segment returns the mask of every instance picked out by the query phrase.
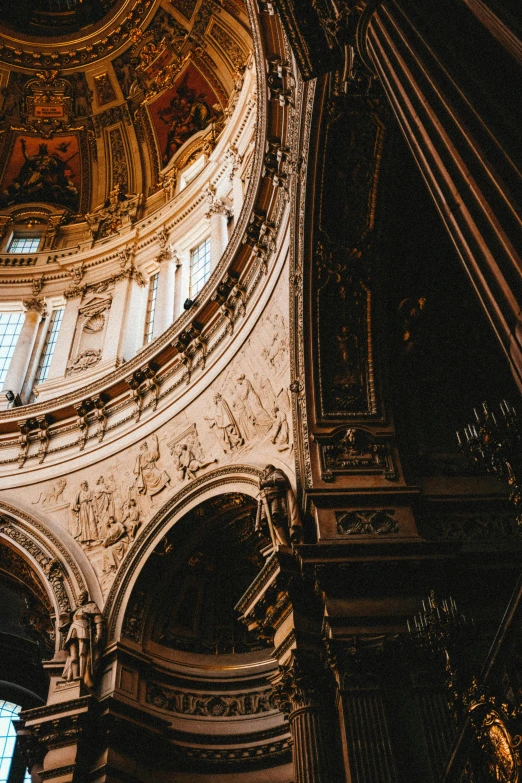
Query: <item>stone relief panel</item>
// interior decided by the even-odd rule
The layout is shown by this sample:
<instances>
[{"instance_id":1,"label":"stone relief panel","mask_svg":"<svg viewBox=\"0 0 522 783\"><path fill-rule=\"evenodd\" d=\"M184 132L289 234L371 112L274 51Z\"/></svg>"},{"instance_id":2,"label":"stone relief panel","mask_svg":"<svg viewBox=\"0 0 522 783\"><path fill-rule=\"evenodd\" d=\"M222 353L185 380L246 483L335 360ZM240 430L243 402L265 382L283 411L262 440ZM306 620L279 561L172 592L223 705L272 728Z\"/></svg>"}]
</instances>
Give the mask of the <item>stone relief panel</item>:
<instances>
[{"instance_id":1,"label":"stone relief panel","mask_svg":"<svg viewBox=\"0 0 522 783\"><path fill-rule=\"evenodd\" d=\"M184 410L124 451L47 482L26 488L29 503L61 524L83 549L93 566L105 596L122 562L142 529L169 499L189 483L214 469L235 463L247 463L261 467L273 463L283 464L292 472L294 465L291 419L288 321L285 312L287 304L285 287L281 286L250 336L223 372ZM84 334L90 324L96 326L100 315L104 317L110 304L110 292L97 292L83 307L78 329ZM86 460L95 458L95 454L84 452ZM102 327L94 335L103 334Z\"/></svg>"},{"instance_id":2,"label":"stone relief panel","mask_svg":"<svg viewBox=\"0 0 522 783\"><path fill-rule=\"evenodd\" d=\"M112 294L106 290L96 293L86 300L79 309L78 317L71 355L67 369L67 375L75 374L87 369L101 360L103 345L109 312L112 300Z\"/></svg>"},{"instance_id":3,"label":"stone relief panel","mask_svg":"<svg viewBox=\"0 0 522 783\"><path fill-rule=\"evenodd\" d=\"M180 714L219 718L224 717L244 715L253 715L277 710L271 689L246 693L222 694L207 694L199 692L195 693L165 688L155 683L147 683L146 694L146 702L159 709Z\"/></svg>"}]
</instances>

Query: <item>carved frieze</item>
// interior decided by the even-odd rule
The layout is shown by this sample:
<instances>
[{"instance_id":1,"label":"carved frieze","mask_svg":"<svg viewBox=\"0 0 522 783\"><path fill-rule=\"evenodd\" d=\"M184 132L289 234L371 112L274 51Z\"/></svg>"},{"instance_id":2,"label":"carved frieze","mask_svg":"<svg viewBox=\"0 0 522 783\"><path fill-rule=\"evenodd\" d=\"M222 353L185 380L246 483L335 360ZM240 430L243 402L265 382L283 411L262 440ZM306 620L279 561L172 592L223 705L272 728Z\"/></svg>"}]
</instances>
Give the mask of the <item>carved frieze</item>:
<instances>
[{"instance_id":1,"label":"carved frieze","mask_svg":"<svg viewBox=\"0 0 522 783\"><path fill-rule=\"evenodd\" d=\"M168 442L167 445L175 461L177 478L182 481L188 480L196 478L199 472L210 465L217 463L217 458L208 459L206 457L199 438L196 424L193 424L174 439Z\"/></svg>"},{"instance_id":2,"label":"carved frieze","mask_svg":"<svg viewBox=\"0 0 522 783\"><path fill-rule=\"evenodd\" d=\"M271 689L235 694L207 694L199 692L190 692L165 688L153 683L147 683L146 696L147 703L165 711L188 715L196 715L216 718L245 715L252 715L277 710Z\"/></svg>"}]
</instances>

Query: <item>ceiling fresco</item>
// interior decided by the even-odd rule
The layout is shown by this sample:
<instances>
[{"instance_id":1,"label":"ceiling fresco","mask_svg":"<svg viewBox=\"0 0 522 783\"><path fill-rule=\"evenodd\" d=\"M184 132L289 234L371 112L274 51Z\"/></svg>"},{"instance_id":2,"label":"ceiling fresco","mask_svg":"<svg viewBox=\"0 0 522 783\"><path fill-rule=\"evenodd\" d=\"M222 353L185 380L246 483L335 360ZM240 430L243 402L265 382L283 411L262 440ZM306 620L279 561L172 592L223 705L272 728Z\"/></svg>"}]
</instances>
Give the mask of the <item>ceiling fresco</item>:
<instances>
[{"instance_id":1,"label":"ceiling fresco","mask_svg":"<svg viewBox=\"0 0 522 783\"><path fill-rule=\"evenodd\" d=\"M220 102L213 89L195 66L190 63L175 82L173 87L165 91L148 105L161 156L162 165L165 166L188 139L198 132L205 129L212 121L219 118L222 113Z\"/></svg>"},{"instance_id":2,"label":"ceiling fresco","mask_svg":"<svg viewBox=\"0 0 522 783\"><path fill-rule=\"evenodd\" d=\"M81 153L79 135L75 134L56 134L49 141L40 135L14 134L12 141L12 146L3 175L0 190L0 204L2 208L16 204L35 202L43 202L63 206L75 213L79 211L81 201Z\"/></svg>"},{"instance_id":3,"label":"ceiling fresco","mask_svg":"<svg viewBox=\"0 0 522 783\"><path fill-rule=\"evenodd\" d=\"M111 190L118 186L134 194L152 195L160 188L161 172L190 138L212 126L212 144L222 131L232 93L239 87L249 48L243 8L230 2L226 9L217 7L211 0L181 0L165 5L149 0L139 3L134 0L85 0L81 10L68 0L72 17L91 14L82 29L81 48L64 50L60 38L56 38L56 52L47 51L44 37L37 52L29 41L19 40L20 49L11 48L8 29L17 29L21 19L39 19L49 0L23 1L16 5L0 0L0 59L0 211L26 203L46 203L67 209L67 222L77 222L105 204ZM96 32L102 19L107 28L105 37L96 42ZM235 41L233 59L222 53L229 41ZM33 22L26 22L23 32L29 32ZM103 69L93 61L104 57ZM220 35L216 35L218 15ZM52 4L58 10L61 0ZM76 41L70 33L71 47ZM113 49L113 58L105 57Z\"/></svg>"}]
</instances>

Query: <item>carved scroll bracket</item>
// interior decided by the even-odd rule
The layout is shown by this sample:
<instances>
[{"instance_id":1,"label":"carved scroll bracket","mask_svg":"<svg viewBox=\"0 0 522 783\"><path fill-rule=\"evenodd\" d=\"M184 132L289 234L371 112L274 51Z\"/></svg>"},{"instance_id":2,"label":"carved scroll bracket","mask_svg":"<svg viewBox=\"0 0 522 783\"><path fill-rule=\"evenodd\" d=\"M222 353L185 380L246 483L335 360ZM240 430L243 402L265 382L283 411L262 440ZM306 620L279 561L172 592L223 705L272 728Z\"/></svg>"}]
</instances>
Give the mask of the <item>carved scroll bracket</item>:
<instances>
[{"instance_id":1,"label":"carved scroll bracket","mask_svg":"<svg viewBox=\"0 0 522 783\"><path fill-rule=\"evenodd\" d=\"M20 434L18 438L19 451L18 458L19 468L23 467L29 455L29 450L32 443L36 441L39 445L36 455L40 464L43 462L47 453L49 445L49 429L52 419L49 413L45 415L19 421Z\"/></svg>"},{"instance_id":2,"label":"carved scroll bracket","mask_svg":"<svg viewBox=\"0 0 522 783\"><path fill-rule=\"evenodd\" d=\"M262 210L254 210L243 238L243 243L253 248L255 256L260 259L265 273L268 271L268 257L274 248L274 239L276 231L276 227L274 223L267 219L266 212Z\"/></svg>"},{"instance_id":3,"label":"carved scroll bracket","mask_svg":"<svg viewBox=\"0 0 522 783\"><path fill-rule=\"evenodd\" d=\"M180 361L185 368L186 372L185 379L188 385L193 371L196 365L194 361L198 352L200 352L199 364L204 368L206 359L207 349L207 342L202 333L202 327L198 322L194 322L185 330L184 330L172 344L174 348L178 351Z\"/></svg>"},{"instance_id":4,"label":"carved scroll bracket","mask_svg":"<svg viewBox=\"0 0 522 783\"><path fill-rule=\"evenodd\" d=\"M211 300L218 303L224 316L228 319L227 332L232 335L233 332L236 315L246 315L246 293L243 287L238 283L238 274L228 273L222 280Z\"/></svg>"},{"instance_id":5,"label":"carved scroll bracket","mask_svg":"<svg viewBox=\"0 0 522 783\"><path fill-rule=\"evenodd\" d=\"M100 394L87 399L75 406L77 413L77 425L80 431L78 439L78 445L81 452L84 448L88 438L89 426L93 423L96 427L96 431L95 436L100 443L103 439L107 428L108 418L106 408L106 400L104 395Z\"/></svg>"},{"instance_id":6,"label":"carved scroll bracket","mask_svg":"<svg viewBox=\"0 0 522 783\"><path fill-rule=\"evenodd\" d=\"M135 407L134 414L136 421L139 421L144 407L144 402L147 395L151 395L149 407L154 411L158 405L160 387L157 376L157 367L153 362L149 362L126 379L126 382L130 388Z\"/></svg>"}]
</instances>

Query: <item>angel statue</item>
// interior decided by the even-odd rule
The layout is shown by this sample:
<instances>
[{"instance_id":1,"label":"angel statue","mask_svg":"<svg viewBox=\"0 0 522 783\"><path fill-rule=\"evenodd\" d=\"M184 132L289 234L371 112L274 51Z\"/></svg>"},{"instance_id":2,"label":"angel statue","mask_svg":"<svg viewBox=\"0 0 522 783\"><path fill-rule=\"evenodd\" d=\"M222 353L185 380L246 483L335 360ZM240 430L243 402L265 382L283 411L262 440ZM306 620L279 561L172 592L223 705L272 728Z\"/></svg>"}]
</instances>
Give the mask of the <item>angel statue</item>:
<instances>
[{"instance_id":1,"label":"angel statue","mask_svg":"<svg viewBox=\"0 0 522 783\"><path fill-rule=\"evenodd\" d=\"M279 545L289 547L303 542L303 534L302 523L296 500L287 477L283 471L268 464L263 471L259 480L260 492L258 496L258 508L255 528L259 533L267 523L274 548Z\"/></svg>"},{"instance_id":2,"label":"angel statue","mask_svg":"<svg viewBox=\"0 0 522 783\"><path fill-rule=\"evenodd\" d=\"M61 676L68 681L81 679L88 688L92 688L94 684L94 675L99 656L104 624L103 617L96 603L90 601L87 591L82 591L79 596L77 607L68 615L62 615L59 630L65 635L64 648L67 654L67 659Z\"/></svg>"}]
</instances>

